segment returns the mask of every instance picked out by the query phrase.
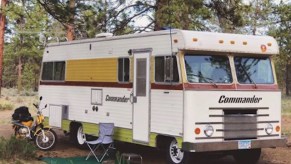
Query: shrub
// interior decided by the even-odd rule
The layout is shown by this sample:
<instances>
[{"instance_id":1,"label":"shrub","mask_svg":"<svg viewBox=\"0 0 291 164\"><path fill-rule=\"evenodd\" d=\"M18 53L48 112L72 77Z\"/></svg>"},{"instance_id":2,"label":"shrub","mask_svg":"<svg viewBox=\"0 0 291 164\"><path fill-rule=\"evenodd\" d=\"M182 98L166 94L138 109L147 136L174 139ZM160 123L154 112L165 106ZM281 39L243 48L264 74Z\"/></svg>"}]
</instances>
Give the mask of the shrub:
<instances>
[{"instance_id":1,"label":"shrub","mask_svg":"<svg viewBox=\"0 0 291 164\"><path fill-rule=\"evenodd\" d=\"M9 139L6 139L2 137L0 139L0 159L8 160L15 159L26 159L24 160L36 158L36 147L32 144L26 139L17 139L17 138L13 136Z\"/></svg>"},{"instance_id":2,"label":"shrub","mask_svg":"<svg viewBox=\"0 0 291 164\"><path fill-rule=\"evenodd\" d=\"M0 111L7 110L13 110L14 108L15 107L11 104L7 103L2 105L0 103Z\"/></svg>"},{"instance_id":3,"label":"shrub","mask_svg":"<svg viewBox=\"0 0 291 164\"><path fill-rule=\"evenodd\" d=\"M20 96L35 96L37 93L30 89L25 89L27 90L24 90L20 92Z\"/></svg>"}]
</instances>

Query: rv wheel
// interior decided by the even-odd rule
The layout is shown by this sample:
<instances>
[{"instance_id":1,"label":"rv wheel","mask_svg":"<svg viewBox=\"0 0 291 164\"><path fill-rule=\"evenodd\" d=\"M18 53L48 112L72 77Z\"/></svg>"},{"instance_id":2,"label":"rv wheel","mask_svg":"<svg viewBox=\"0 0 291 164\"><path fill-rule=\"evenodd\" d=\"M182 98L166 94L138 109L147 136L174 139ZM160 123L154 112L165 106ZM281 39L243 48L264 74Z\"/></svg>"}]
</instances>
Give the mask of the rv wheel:
<instances>
[{"instance_id":1,"label":"rv wheel","mask_svg":"<svg viewBox=\"0 0 291 164\"><path fill-rule=\"evenodd\" d=\"M189 152L185 152L179 148L178 149L178 144L176 140L176 139L172 138L174 139L170 139L168 140L167 149L167 160L169 164L184 164L189 163L190 152L189 154Z\"/></svg>"},{"instance_id":2,"label":"rv wheel","mask_svg":"<svg viewBox=\"0 0 291 164\"><path fill-rule=\"evenodd\" d=\"M261 149L252 149L248 150L239 150L235 152L234 152L233 156L235 159L237 163L242 164L256 164L259 160L261 153Z\"/></svg>"},{"instance_id":3,"label":"rv wheel","mask_svg":"<svg viewBox=\"0 0 291 164\"><path fill-rule=\"evenodd\" d=\"M86 148L86 145L84 141L85 141L85 134L83 133L83 129L82 125L78 124L74 124L71 128L70 137L72 142L78 147L84 149L82 148Z\"/></svg>"}]
</instances>

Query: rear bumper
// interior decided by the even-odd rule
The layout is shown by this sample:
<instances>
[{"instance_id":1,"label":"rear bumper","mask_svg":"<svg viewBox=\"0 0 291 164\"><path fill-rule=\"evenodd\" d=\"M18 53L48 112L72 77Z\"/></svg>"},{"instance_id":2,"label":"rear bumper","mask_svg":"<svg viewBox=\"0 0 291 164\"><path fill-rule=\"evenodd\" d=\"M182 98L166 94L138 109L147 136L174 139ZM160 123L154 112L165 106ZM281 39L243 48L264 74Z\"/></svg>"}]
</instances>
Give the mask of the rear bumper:
<instances>
[{"instance_id":1,"label":"rear bumper","mask_svg":"<svg viewBox=\"0 0 291 164\"><path fill-rule=\"evenodd\" d=\"M238 150L238 141L224 141L222 142L215 142L199 143L195 143L183 142L182 144L182 148L184 151L197 152L219 151L236 150ZM286 147L287 145L287 141L285 138L281 138L279 139L259 140L251 140L251 149L260 148L269 148L282 147Z\"/></svg>"}]
</instances>

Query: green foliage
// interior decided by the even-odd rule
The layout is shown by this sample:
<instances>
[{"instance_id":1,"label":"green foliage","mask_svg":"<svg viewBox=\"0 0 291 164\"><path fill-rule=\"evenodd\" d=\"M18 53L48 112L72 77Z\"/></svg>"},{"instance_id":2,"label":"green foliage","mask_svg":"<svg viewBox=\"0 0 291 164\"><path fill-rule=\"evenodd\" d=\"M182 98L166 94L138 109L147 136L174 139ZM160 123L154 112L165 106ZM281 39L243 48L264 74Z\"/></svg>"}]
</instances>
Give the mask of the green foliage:
<instances>
[{"instance_id":1,"label":"green foliage","mask_svg":"<svg viewBox=\"0 0 291 164\"><path fill-rule=\"evenodd\" d=\"M69 0L65 1L47 0L37 0L38 3L56 20L68 31L69 26L74 26L75 39L86 38L90 38L95 37L95 35L101 32L109 32L113 33L117 35L123 34L129 31L132 32L130 24L133 18L129 16L129 12L131 7L127 10L123 0L117 0L105 1L101 0L91 1L85 1Z\"/></svg>"},{"instance_id":2,"label":"green foliage","mask_svg":"<svg viewBox=\"0 0 291 164\"><path fill-rule=\"evenodd\" d=\"M9 139L6 139L2 137L0 139L0 159L9 160L17 158L28 160L26 159L32 159L36 157L36 147L27 140L25 139L17 139L17 138L13 136Z\"/></svg>"},{"instance_id":3,"label":"green foliage","mask_svg":"<svg viewBox=\"0 0 291 164\"><path fill-rule=\"evenodd\" d=\"M282 111L283 115L290 115L291 113L291 97L289 96L282 96Z\"/></svg>"},{"instance_id":4,"label":"green foliage","mask_svg":"<svg viewBox=\"0 0 291 164\"><path fill-rule=\"evenodd\" d=\"M290 13L291 9L290 4L281 3L277 5L274 1L268 0L251 0L247 1L241 0L215 0L211 1L199 0L158 0L154 1L144 0L129 1L119 0L104 1L104 0L89 1L67 0L32 0L28 1L18 0L11 1L7 7L7 21L6 32L7 36L5 45L3 74L3 83L4 87L10 88L18 86L19 92L23 89L28 90L37 90L38 80L40 72L42 55L45 44L49 42L66 41L66 32L68 25L73 25L76 39L89 38L93 38L97 34L103 32L110 32L117 35L154 30L159 30L163 27L167 27L178 28L188 30L198 30L232 32L247 34L268 34L273 36L278 40L280 47L280 55L275 57L278 82L281 88L287 88L286 91L291 90L291 56ZM136 26L135 21L142 18L146 20L143 25Z\"/></svg>"},{"instance_id":5,"label":"green foliage","mask_svg":"<svg viewBox=\"0 0 291 164\"><path fill-rule=\"evenodd\" d=\"M203 22L205 19L210 18L210 14L208 10L203 4L203 0L192 0L188 1L180 0L171 1L165 0L157 0L155 6L154 16L155 18L155 30L159 30L163 27L167 27L172 26L170 27L189 30L201 30L205 29Z\"/></svg>"},{"instance_id":6,"label":"green foliage","mask_svg":"<svg viewBox=\"0 0 291 164\"><path fill-rule=\"evenodd\" d=\"M282 3L274 7L274 11L276 19L276 21L270 29L269 32L270 35L274 36L277 40L280 47L280 55L275 57L277 74L278 81L280 85L285 91L287 95L289 95L291 90L291 34L290 36L291 30L291 8L290 4L284 4Z\"/></svg>"},{"instance_id":7,"label":"green foliage","mask_svg":"<svg viewBox=\"0 0 291 164\"><path fill-rule=\"evenodd\" d=\"M32 83L35 79L35 74L34 69L35 69L33 65L31 64L27 64L29 63L25 64L23 72L23 81L25 90L30 90L28 89L34 88L32 87L36 84Z\"/></svg>"},{"instance_id":8,"label":"green foliage","mask_svg":"<svg viewBox=\"0 0 291 164\"><path fill-rule=\"evenodd\" d=\"M36 89L40 70L41 57L42 55L44 46L39 40L39 35L41 31L46 29L47 25L48 17L44 11L40 6L35 4L35 0L29 1L31 2L24 5L21 0L17 1L12 1L15 3L10 3L7 9L10 12L7 12L7 21L9 25L9 30L5 31L10 33L11 36L8 41L5 45L4 60L3 83L4 87L11 87L18 86L19 91L23 89L23 84L26 89L29 88Z\"/></svg>"},{"instance_id":9,"label":"green foliage","mask_svg":"<svg viewBox=\"0 0 291 164\"><path fill-rule=\"evenodd\" d=\"M248 6L240 0L211 0L213 1L209 1L206 5L213 14L213 20L211 21L216 21L218 24L222 32L232 33L237 32L238 28L242 27L246 25L245 14L248 13Z\"/></svg>"}]
</instances>

